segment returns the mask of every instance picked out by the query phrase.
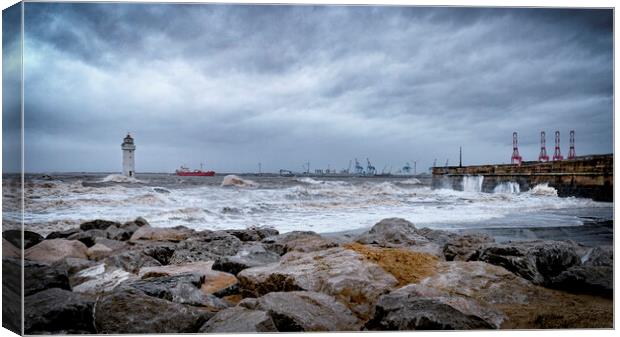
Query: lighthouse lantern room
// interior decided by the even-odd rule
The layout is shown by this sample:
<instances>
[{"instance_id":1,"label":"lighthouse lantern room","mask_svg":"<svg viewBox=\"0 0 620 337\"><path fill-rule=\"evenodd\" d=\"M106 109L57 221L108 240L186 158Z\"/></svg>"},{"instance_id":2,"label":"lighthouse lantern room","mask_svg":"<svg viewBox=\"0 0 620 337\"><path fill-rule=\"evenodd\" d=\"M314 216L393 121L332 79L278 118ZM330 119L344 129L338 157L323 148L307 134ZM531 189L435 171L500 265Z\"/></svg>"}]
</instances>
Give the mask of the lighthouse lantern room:
<instances>
[{"instance_id":1,"label":"lighthouse lantern room","mask_svg":"<svg viewBox=\"0 0 620 337\"><path fill-rule=\"evenodd\" d=\"M134 177L135 173L135 165L134 154L136 147L134 143L134 139L129 134L125 137L121 146L123 154L123 175L130 177Z\"/></svg>"}]
</instances>

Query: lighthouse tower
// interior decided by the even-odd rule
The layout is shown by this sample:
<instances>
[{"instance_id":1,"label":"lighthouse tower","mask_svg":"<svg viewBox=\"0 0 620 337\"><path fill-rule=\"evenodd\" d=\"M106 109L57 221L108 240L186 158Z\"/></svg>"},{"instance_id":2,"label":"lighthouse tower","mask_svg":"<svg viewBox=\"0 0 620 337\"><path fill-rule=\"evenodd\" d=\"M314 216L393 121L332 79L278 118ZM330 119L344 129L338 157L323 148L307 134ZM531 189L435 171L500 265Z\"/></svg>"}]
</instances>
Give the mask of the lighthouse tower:
<instances>
[{"instance_id":1,"label":"lighthouse tower","mask_svg":"<svg viewBox=\"0 0 620 337\"><path fill-rule=\"evenodd\" d=\"M135 176L135 165L134 154L136 147L134 144L134 139L130 136L129 132L126 137L125 137L121 146L123 154L123 175L128 176L126 177L131 177Z\"/></svg>"}]
</instances>

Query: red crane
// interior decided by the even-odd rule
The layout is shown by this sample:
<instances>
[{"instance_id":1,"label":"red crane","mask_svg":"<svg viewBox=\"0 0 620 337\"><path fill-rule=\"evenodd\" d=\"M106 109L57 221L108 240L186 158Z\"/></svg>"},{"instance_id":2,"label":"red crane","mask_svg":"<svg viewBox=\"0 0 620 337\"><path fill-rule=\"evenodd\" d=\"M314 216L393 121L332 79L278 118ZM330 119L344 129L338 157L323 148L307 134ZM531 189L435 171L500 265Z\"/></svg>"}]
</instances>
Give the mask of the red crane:
<instances>
[{"instance_id":1,"label":"red crane","mask_svg":"<svg viewBox=\"0 0 620 337\"><path fill-rule=\"evenodd\" d=\"M575 147L575 132L576 131L572 130L570 132L570 145L568 157L569 160L573 160L576 158Z\"/></svg>"},{"instance_id":2,"label":"red crane","mask_svg":"<svg viewBox=\"0 0 620 337\"><path fill-rule=\"evenodd\" d=\"M546 147L545 132L543 131L541 131L541 138L540 142L541 144L541 148L538 160L541 162L547 162L549 161L549 157L547 154Z\"/></svg>"},{"instance_id":3,"label":"red crane","mask_svg":"<svg viewBox=\"0 0 620 337\"><path fill-rule=\"evenodd\" d=\"M519 154L518 147L517 132L513 132L513 153L511 158L511 162L512 164L521 165L522 159L522 158Z\"/></svg>"},{"instance_id":4,"label":"red crane","mask_svg":"<svg viewBox=\"0 0 620 337\"><path fill-rule=\"evenodd\" d=\"M563 157L560 150L560 133L561 132L557 131L555 133L555 148L553 157L553 161L562 161L563 159Z\"/></svg>"}]
</instances>

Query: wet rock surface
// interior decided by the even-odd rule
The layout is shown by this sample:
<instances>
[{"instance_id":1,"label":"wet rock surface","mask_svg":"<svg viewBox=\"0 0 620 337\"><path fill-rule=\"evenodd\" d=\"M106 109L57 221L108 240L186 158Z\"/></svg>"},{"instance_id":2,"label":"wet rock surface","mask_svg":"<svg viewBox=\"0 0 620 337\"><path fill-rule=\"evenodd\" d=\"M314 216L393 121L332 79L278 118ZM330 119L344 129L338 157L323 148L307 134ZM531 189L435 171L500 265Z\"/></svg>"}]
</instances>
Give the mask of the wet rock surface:
<instances>
[{"instance_id":1,"label":"wet rock surface","mask_svg":"<svg viewBox=\"0 0 620 337\"><path fill-rule=\"evenodd\" d=\"M14 246L18 248L22 248L22 230L8 230L3 232L2 237L9 242ZM24 230L23 235L24 249L27 249L39 243L45 239L39 234L31 231Z\"/></svg>"},{"instance_id":2,"label":"wet rock surface","mask_svg":"<svg viewBox=\"0 0 620 337\"><path fill-rule=\"evenodd\" d=\"M375 300L382 294L388 291L398 283L396 279L377 265L366 261L362 256L350 250L339 248L331 248L326 250L308 253L292 252L282 257L280 262L264 266L245 269L237 275L243 293L257 297L273 292L301 290L322 292L333 296L347 304L350 310L361 317L365 317L369 315Z\"/></svg>"},{"instance_id":3,"label":"wet rock surface","mask_svg":"<svg viewBox=\"0 0 620 337\"><path fill-rule=\"evenodd\" d=\"M67 290L56 288L51 288L25 297L24 302L24 329L26 333L33 334L42 332L55 333L69 332L76 333L96 333L93 324L93 301L79 294Z\"/></svg>"},{"instance_id":4,"label":"wet rock surface","mask_svg":"<svg viewBox=\"0 0 620 337\"><path fill-rule=\"evenodd\" d=\"M214 314L206 310L173 302L144 294L138 290L123 289L101 297L96 301L95 324L97 332L101 334L154 333L195 333Z\"/></svg>"},{"instance_id":5,"label":"wet rock surface","mask_svg":"<svg viewBox=\"0 0 620 337\"><path fill-rule=\"evenodd\" d=\"M242 307L233 307L219 312L201 327L198 332L203 333L228 333L251 332L278 332L274 323L271 317L267 312L259 310L252 310Z\"/></svg>"},{"instance_id":6,"label":"wet rock surface","mask_svg":"<svg viewBox=\"0 0 620 337\"><path fill-rule=\"evenodd\" d=\"M269 293L257 299L245 299L237 305L252 310L259 310L267 312L271 317L278 331L283 332L312 331L355 331L360 329L360 320L354 316L352 312L341 303L336 301L333 297L321 293L304 291L293 291L291 292L275 292Z\"/></svg>"},{"instance_id":7,"label":"wet rock surface","mask_svg":"<svg viewBox=\"0 0 620 337\"><path fill-rule=\"evenodd\" d=\"M268 228L249 228L244 230L196 231L184 227L151 228L146 220L140 218L125 223L97 220L83 224L82 229L51 233L45 240L32 234L34 244L25 250L25 310L31 319L26 332L39 334L62 333L149 333L401 330L422 329L565 328L613 327L613 246L590 247L570 242L544 240L498 243L488 235L470 232L465 234L416 227L404 219L384 219L366 232L330 239L313 232L280 233ZM21 260L6 256L19 256L19 249L3 237L5 280L21 281ZM4 287L3 298L19 301L21 288ZM11 315L11 310L3 307L3 313Z\"/></svg>"}]
</instances>

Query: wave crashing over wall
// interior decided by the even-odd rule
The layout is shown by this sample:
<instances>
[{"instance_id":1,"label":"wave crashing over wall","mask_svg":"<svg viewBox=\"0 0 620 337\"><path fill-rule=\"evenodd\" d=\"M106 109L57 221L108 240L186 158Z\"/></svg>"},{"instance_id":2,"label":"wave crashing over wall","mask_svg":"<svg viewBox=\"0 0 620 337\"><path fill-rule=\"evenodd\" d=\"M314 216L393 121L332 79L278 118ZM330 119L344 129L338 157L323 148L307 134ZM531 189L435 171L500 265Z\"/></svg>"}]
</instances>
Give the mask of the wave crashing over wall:
<instances>
[{"instance_id":1,"label":"wave crashing over wall","mask_svg":"<svg viewBox=\"0 0 620 337\"><path fill-rule=\"evenodd\" d=\"M498 184L494 189L493 193L510 194L519 194L520 192L520 187L518 183L514 182L505 182Z\"/></svg>"},{"instance_id":2,"label":"wave crashing over wall","mask_svg":"<svg viewBox=\"0 0 620 337\"><path fill-rule=\"evenodd\" d=\"M476 176L464 176L463 179L463 191L468 192L482 192L482 187L484 179L484 176L480 175Z\"/></svg>"}]
</instances>

